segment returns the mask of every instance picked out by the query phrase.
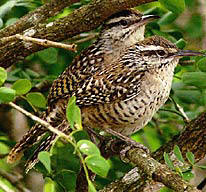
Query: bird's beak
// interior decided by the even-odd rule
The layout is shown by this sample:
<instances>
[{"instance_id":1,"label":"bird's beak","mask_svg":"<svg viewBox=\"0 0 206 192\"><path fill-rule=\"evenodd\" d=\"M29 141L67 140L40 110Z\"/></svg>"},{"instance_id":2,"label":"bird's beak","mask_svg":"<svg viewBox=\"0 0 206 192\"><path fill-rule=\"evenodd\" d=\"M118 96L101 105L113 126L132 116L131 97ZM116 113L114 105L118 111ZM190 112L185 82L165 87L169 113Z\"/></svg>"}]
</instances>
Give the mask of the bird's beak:
<instances>
[{"instance_id":1,"label":"bird's beak","mask_svg":"<svg viewBox=\"0 0 206 192\"><path fill-rule=\"evenodd\" d=\"M146 24L152 21L160 18L159 16L155 15L144 15L143 17L142 15L142 20L140 21L142 24Z\"/></svg>"},{"instance_id":2,"label":"bird's beak","mask_svg":"<svg viewBox=\"0 0 206 192\"><path fill-rule=\"evenodd\" d=\"M206 54L196 51L188 50L182 50L178 51L175 55L176 56L181 56L179 57L186 56L206 56Z\"/></svg>"}]
</instances>

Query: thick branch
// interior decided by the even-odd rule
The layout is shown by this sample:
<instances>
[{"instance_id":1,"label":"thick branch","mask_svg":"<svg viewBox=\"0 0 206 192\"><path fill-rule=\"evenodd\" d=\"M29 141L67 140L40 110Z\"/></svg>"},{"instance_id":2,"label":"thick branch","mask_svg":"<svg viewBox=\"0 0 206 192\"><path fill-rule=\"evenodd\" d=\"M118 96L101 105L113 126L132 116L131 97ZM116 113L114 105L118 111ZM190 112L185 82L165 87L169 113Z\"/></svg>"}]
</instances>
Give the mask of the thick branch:
<instances>
[{"instance_id":1,"label":"thick branch","mask_svg":"<svg viewBox=\"0 0 206 192\"><path fill-rule=\"evenodd\" d=\"M80 1L78 0L51 0L50 2L46 3L42 6L38 8L33 11L29 12L28 14L24 16L12 25L10 25L0 31L0 38L6 37L20 33L27 29L36 25L43 22L49 18L56 15L63 9L66 7L67 7L74 3Z\"/></svg>"},{"instance_id":2,"label":"thick branch","mask_svg":"<svg viewBox=\"0 0 206 192\"><path fill-rule=\"evenodd\" d=\"M91 2L91 3L76 10L68 16L50 23L48 24L42 24L31 28L25 31L23 35L31 36L37 38L50 40L55 41L61 41L78 34L82 32L89 31L99 26L107 17L116 12L124 9L155 1L157 0L95 0ZM33 53L43 49L43 47L32 44L29 45L24 43L21 41L17 40L10 43L4 43L0 41L0 66L6 68L19 61L23 59L27 56Z\"/></svg>"},{"instance_id":3,"label":"thick branch","mask_svg":"<svg viewBox=\"0 0 206 192\"><path fill-rule=\"evenodd\" d=\"M178 145L180 148L184 157L187 151L191 151L195 156L197 162L198 161L204 158L206 154L206 139L205 141L206 133L206 113L202 113L202 114L198 116L198 117L187 124L184 131L179 135L175 136L172 140L164 145L159 149L151 155L152 157L161 163L164 163L163 157L163 153L166 152L170 153L169 152L173 151L175 145ZM127 191L134 191L133 188L137 191L142 191L142 187L143 189L146 182L145 175L143 177L136 179L132 179L131 178L130 183L126 183L123 179L116 181L112 183L103 189L102 192L108 192L112 189L114 189L114 191L122 192ZM162 164L152 175L152 176L155 181L159 181L167 185L168 182L172 182L171 184L176 181L177 187L178 187L180 183L175 180L173 180L170 176L170 181L165 180L166 183L162 182L162 177L166 177L163 179L167 179L166 175L165 171L164 173L165 168L161 169ZM128 153L129 155L129 159L136 162L138 160L135 158L140 158L138 153L140 152L138 151L132 151ZM149 160L147 156L144 160L142 157L143 162L144 162L146 158L146 164ZM136 154L138 154L138 157L136 157ZM139 161L137 165L139 165L140 162ZM127 174L124 176L127 177ZM133 170L134 172L137 170ZM153 159L152 162L154 161Z\"/></svg>"}]
</instances>

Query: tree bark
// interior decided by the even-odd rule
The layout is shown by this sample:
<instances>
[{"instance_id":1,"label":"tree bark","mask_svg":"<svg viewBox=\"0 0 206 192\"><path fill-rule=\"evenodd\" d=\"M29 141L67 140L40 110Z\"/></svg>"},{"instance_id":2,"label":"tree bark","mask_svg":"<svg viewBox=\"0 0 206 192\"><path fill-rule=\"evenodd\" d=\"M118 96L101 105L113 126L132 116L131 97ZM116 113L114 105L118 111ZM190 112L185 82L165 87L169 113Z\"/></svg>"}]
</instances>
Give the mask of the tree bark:
<instances>
[{"instance_id":1,"label":"tree bark","mask_svg":"<svg viewBox=\"0 0 206 192\"><path fill-rule=\"evenodd\" d=\"M169 142L165 144L155 152L149 156L139 149L132 149L127 152L127 158L133 163L139 167L138 173L136 169L130 171L130 174L126 175L121 179L110 184L100 192L108 192L112 190L116 192L134 191L134 189L139 192L144 191L147 182L152 178L154 181L163 183L166 186L177 191L200 191L198 190L182 180L179 175L175 174L171 174L171 169L169 173L167 168L163 165L164 161L163 154L165 152L171 153L173 150L175 145L178 145L184 157L185 157L187 151L191 151L195 156L196 163L197 162L206 156L206 139L205 141L206 134L206 113L201 113L198 117L191 121L186 125L184 130L181 134L177 135ZM144 175L135 178L130 176L132 172L137 175ZM125 177L130 177L130 182L125 182ZM163 164L159 164L159 162Z\"/></svg>"},{"instance_id":2,"label":"tree bark","mask_svg":"<svg viewBox=\"0 0 206 192\"><path fill-rule=\"evenodd\" d=\"M21 29L14 29L19 26L24 25L25 19L22 19L22 24L21 21L18 25L10 26L13 32L9 33L6 28L4 31L0 31L0 34L6 34L7 37L10 34L15 34L15 32L22 32L22 34L27 36L55 41L62 41L80 33L92 30L96 28L108 17L114 13L119 11L125 9L140 5L146 3L152 2L157 0L94 0L89 4L82 7L76 10L69 15L63 18L54 21L47 24L40 24L29 28L25 27L19 27ZM0 66L6 68L22 60L29 55L38 51L44 49L44 47L34 44L30 43L26 43L20 40L15 40L11 42L5 41L5 39L1 37L0 42ZM30 14L30 18L34 17L37 11L33 13L35 14ZM75 1L69 1L71 3ZM20 30L24 29L24 31Z\"/></svg>"}]
</instances>

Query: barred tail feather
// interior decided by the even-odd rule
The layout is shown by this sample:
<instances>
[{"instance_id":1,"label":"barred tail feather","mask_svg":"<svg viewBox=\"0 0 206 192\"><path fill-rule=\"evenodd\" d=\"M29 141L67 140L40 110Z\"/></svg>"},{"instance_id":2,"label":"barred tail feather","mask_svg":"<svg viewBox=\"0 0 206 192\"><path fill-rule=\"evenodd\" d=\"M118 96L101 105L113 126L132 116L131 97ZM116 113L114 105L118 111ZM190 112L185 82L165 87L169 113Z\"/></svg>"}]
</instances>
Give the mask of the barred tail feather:
<instances>
[{"instance_id":1,"label":"barred tail feather","mask_svg":"<svg viewBox=\"0 0 206 192\"><path fill-rule=\"evenodd\" d=\"M33 168L35 164L39 161L38 158L38 154L42 151L49 151L49 150L54 142L55 142L58 137L56 134L51 134L53 135L48 136L37 148L34 152L31 158L27 161L26 166L26 172L27 174L29 170Z\"/></svg>"},{"instance_id":2,"label":"barred tail feather","mask_svg":"<svg viewBox=\"0 0 206 192\"><path fill-rule=\"evenodd\" d=\"M46 139L41 142L41 144L37 147L35 151L26 164L26 173L31 169L33 168L35 164L39 161L38 158L38 154L42 151L49 151L51 147L56 141L58 139L58 135L54 134L49 135ZM63 133L68 133L69 131L69 126L67 121L66 120L62 120L64 121L58 126L55 128L58 129L60 131L65 132Z\"/></svg>"},{"instance_id":3,"label":"barred tail feather","mask_svg":"<svg viewBox=\"0 0 206 192\"><path fill-rule=\"evenodd\" d=\"M29 148L31 146L35 143L39 141L45 133L46 130L45 129L42 125L38 124L37 124L33 126L23 137L15 146L10 152L7 158L7 162L9 163L13 163L20 159L21 159L22 156L25 149Z\"/></svg>"}]
</instances>

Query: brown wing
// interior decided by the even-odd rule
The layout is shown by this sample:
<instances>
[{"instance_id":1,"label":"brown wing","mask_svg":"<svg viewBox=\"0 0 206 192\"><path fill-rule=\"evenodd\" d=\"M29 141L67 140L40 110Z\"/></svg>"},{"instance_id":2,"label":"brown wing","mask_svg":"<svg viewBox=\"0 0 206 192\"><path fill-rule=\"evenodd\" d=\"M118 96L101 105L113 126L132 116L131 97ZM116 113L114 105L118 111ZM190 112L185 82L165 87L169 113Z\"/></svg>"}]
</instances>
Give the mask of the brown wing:
<instances>
[{"instance_id":1,"label":"brown wing","mask_svg":"<svg viewBox=\"0 0 206 192\"><path fill-rule=\"evenodd\" d=\"M98 51L95 46L91 46L88 50L84 51L80 56L76 58L72 65L66 69L58 79L54 81L53 85L50 91L49 98L49 104L54 103L59 99L68 98L72 96L76 96L77 100L76 101L79 106L90 105L102 103L108 103L114 100L120 99L123 100L128 99L135 96L139 93L140 89L140 80L143 74L143 68L130 67L130 60L128 63L128 58L130 58L131 50L123 54L121 59L108 63L104 62L104 57L102 52ZM138 50L134 53L136 54L135 61L132 61L135 66L135 62L144 62L138 54Z\"/></svg>"},{"instance_id":2,"label":"brown wing","mask_svg":"<svg viewBox=\"0 0 206 192\"><path fill-rule=\"evenodd\" d=\"M101 51L97 51L98 47L94 44L87 49L83 51L80 55L76 57L71 65L54 81L50 90L48 98L48 102L49 104L54 102L59 99L72 96L73 95L75 95L75 93L82 85L85 80L92 76L97 72L95 71L101 70L101 66L102 66L104 61L103 52Z\"/></svg>"}]
</instances>

